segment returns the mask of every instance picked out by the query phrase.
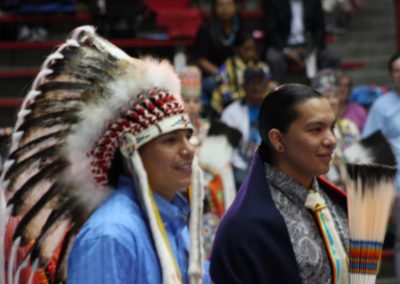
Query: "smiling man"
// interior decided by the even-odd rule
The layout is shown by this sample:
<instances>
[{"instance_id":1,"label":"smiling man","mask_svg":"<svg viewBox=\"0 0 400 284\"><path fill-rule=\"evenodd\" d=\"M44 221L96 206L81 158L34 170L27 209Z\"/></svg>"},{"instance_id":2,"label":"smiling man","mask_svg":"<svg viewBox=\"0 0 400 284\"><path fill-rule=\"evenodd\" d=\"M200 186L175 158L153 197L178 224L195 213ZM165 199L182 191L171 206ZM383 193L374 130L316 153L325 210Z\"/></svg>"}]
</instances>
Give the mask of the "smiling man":
<instances>
[{"instance_id":1,"label":"smiling man","mask_svg":"<svg viewBox=\"0 0 400 284\"><path fill-rule=\"evenodd\" d=\"M333 130L336 120L328 99L310 87L297 84L288 84L277 87L264 99L259 116L259 127L262 143L255 155L249 174L239 191L238 195L219 226L213 249L211 261L211 277L215 284L224 283L348 283L347 257L348 236L345 193L318 176L328 172L336 142Z\"/></svg>"}]
</instances>

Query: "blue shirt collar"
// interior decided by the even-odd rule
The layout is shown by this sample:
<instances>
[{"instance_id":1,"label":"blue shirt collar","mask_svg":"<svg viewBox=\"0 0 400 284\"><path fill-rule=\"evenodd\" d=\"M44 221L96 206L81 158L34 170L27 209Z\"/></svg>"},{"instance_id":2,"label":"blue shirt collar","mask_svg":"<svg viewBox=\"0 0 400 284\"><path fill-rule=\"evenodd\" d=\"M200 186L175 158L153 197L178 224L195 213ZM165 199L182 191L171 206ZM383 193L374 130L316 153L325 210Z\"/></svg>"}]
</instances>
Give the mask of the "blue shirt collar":
<instances>
[{"instance_id":1,"label":"blue shirt collar","mask_svg":"<svg viewBox=\"0 0 400 284\"><path fill-rule=\"evenodd\" d=\"M188 201L181 193L177 193L170 202L158 194L153 191L154 198L159 210L162 219L165 226L172 226L173 229L176 230L186 225L186 221L190 211L190 206ZM137 196L133 180L131 177L121 175L118 180L118 188L129 189L130 187L129 194L133 199L137 200Z\"/></svg>"}]
</instances>

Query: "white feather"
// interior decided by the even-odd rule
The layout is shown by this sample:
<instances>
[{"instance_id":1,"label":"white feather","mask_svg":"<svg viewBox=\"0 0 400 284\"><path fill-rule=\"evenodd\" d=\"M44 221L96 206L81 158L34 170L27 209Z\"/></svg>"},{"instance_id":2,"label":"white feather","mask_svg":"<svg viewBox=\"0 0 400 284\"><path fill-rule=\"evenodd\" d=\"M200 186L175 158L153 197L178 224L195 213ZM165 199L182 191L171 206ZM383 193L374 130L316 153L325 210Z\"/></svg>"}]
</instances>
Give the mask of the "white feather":
<instances>
[{"instance_id":1,"label":"white feather","mask_svg":"<svg viewBox=\"0 0 400 284\"><path fill-rule=\"evenodd\" d=\"M13 283L13 280L15 269L17 257L17 253L20 245L21 239L21 237L19 237L13 242L12 246L9 260L8 265L8 283Z\"/></svg>"},{"instance_id":2,"label":"white feather","mask_svg":"<svg viewBox=\"0 0 400 284\"><path fill-rule=\"evenodd\" d=\"M374 157L372 155L371 151L364 147L358 143L354 143L344 150L344 158L347 163L367 163L365 164L371 163L374 161Z\"/></svg>"},{"instance_id":3,"label":"white feather","mask_svg":"<svg viewBox=\"0 0 400 284\"><path fill-rule=\"evenodd\" d=\"M30 259L29 258L25 258L25 260L19 265L15 274L15 279L13 284L20 284L20 275L22 270L27 267L28 263ZM10 282L9 284L11 284Z\"/></svg>"},{"instance_id":4,"label":"white feather","mask_svg":"<svg viewBox=\"0 0 400 284\"><path fill-rule=\"evenodd\" d=\"M218 136L212 136L206 137L202 144L198 154L200 164L204 164L218 171L222 171L225 167L230 161L232 157L233 149L229 143L227 137L223 135Z\"/></svg>"}]
</instances>

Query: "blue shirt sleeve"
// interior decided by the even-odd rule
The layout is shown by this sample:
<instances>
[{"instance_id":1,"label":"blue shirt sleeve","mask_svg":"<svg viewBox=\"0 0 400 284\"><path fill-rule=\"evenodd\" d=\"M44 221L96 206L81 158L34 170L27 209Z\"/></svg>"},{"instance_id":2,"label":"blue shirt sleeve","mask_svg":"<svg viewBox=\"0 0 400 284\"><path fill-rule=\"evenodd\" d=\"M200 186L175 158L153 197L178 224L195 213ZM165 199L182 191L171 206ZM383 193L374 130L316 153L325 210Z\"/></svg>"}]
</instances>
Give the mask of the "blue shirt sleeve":
<instances>
[{"instance_id":1,"label":"blue shirt sleeve","mask_svg":"<svg viewBox=\"0 0 400 284\"><path fill-rule=\"evenodd\" d=\"M134 253L132 249L128 250L121 242L111 236L100 236L93 238L83 238L76 241L69 257L68 270L68 275L67 284L116 284L135 283L135 267L126 265L134 263Z\"/></svg>"},{"instance_id":2,"label":"blue shirt sleeve","mask_svg":"<svg viewBox=\"0 0 400 284\"><path fill-rule=\"evenodd\" d=\"M373 133L377 130L383 128L382 125L382 118L381 109L379 104L375 103L371 108L368 114L367 119L362 132L362 137L366 137Z\"/></svg>"},{"instance_id":3,"label":"blue shirt sleeve","mask_svg":"<svg viewBox=\"0 0 400 284\"><path fill-rule=\"evenodd\" d=\"M212 284L212 283L209 272L210 268L210 263L207 259L204 264L204 271L203 284Z\"/></svg>"}]
</instances>

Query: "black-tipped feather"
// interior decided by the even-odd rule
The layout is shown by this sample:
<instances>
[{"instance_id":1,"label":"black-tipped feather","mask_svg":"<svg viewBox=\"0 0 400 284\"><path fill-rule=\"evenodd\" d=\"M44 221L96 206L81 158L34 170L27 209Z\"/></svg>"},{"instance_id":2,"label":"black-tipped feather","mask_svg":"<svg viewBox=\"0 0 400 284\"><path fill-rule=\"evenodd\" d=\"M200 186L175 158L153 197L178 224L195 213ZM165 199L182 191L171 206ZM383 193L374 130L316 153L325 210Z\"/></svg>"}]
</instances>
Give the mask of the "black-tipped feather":
<instances>
[{"instance_id":1,"label":"black-tipped feather","mask_svg":"<svg viewBox=\"0 0 400 284\"><path fill-rule=\"evenodd\" d=\"M26 119L33 119L37 117L41 118L42 117L46 115L52 115L50 114L59 115L57 114L73 111L77 111L81 108L81 104L80 100L76 99L70 99L72 100L54 101L44 101L36 102L31 106L32 110L32 112L28 115L27 115Z\"/></svg>"},{"instance_id":2,"label":"black-tipped feather","mask_svg":"<svg viewBox=\"0 0 400 284\"><path fill-rule=\"evenodd\" d=\"M357 182L361 182L362 188L374 188L384 180L391 180L395 177L396 173L396 167L392 166L388 166L379 164L348 164L346 165L349 178Z\"/></svg>"},{"instance_id":3,"label":"black-tipped feather","mask_svg":"<svg viewBox=\"0 0 400 284\"><path fill-rule=\"evenodd\" d=\"M351 145L344 151L344 157L348 163L373 163L387 165L392 166L396 165L396 160L390 145L386 138L384 136L379 130Z\"/></svg>"},{"instance_id":4,"label":"black-tipped feather","mask_svg":"<svg viewBox=\"0 0 400 284\"><path fill-rule=\"evenodd\" d=\"M25 230L30 224L34 218L39 212L41 210L45 208L46 204L47 203L52 199L60 192L61 192L62 188L60 184L56 182L50 188L38 201L23 217L18 224L16 228L13 237L14 241L17 237L22 236L21 244L22 246L26 244L31 240L26 238L24 232Z\"/></svg>"},{"instance_id":5,"label":"black-tipped feather","mask_svg":"<svg viewBox=\"0 0 400 284\"><path fill-rule=\"evenodd\" d=\"M52 81L50 82L46 82L41 85L38 89L43 93L51 92L60 90L64 92L69 92L73 91L80 92L86 89L90 86L90 84L82 82L73 82L67 81L69 82L61 81Z\"/></svg>"},{"instance_id":6,"label":"black-tipped feather","mask_svg":"<svg viewBox=\"0 0 400 284\"><path fill-rule=\"evenodd\" d=\"M45 266L49 263L45 263L40 255L41 248L43 241L47 237L49 233L54 232L57 226L63 221L70 219L71 215L71 211L74 207L74 205L70 203L65 200L62 206L56 210L54 210L47 220L40 234L36 240L34 244L30 253L32 255L30 256L32 263L36 259L40 258L40 265Z\"/></svg>"},{"instance_id":7,"label":"black-tipped feather","mask_svg":"<svg viewBox=\"0 0 400 284\"><path fill-rule=\"evenodd\" d=\"M60 131L45 135L34 140L17 149L11 153L9 154L10 159L18 161L20 158L26 155L30 152L36 150L34 153L41 151L42 147L41 145L44 144L43 148L47 145L54 145L48 143L53 139L57 139L58 144L62 143L63 142L63 138L68 134L68 131L64 130L60 130ZM39 148L39 150L35 149Z\"/></svg>"},{"instance_id":8,"label":"black-tipped feather","mask_svg":"<svg viewBox=\"0 0 400 284\"><path fill-rule=\"evenodd\" d=\"M220 121L216 120L213 120L211 124L207 134L209 136L217 136L219 135L226 136L230 145L234 148L238 148L241 138L242 138L242 134L238 129L231 127L224 123Z\"/></svg>"},{"instance_id":9,"label":"black-tipped feather","mask_svg":"<svg viewBox=\"0 0 400 284\"><path fill-rule=\"evenodd\" d=\"M27 168L32 168L37 167L39 170L41 165L45 165L46 161L49 161L53 157L57 156L60 145L54 145L37 152L31 156L21 161L16 161L8 170L5 175L6 180L10 179L12 185L13 180L23 173L26 172Z\"/></svg>"},{"instance_id":10,"label":"black-tipped feather","mask_svg":"<svg viewBox=\"0 0 400 284\"><path fill-rule=\"evenodd\" d=\"M62 124L73 124L77 122L78 118L76 114L72 114L67 110L56 113L52 113L43 115L39 117L35 117L29 120L24 121L24 123L16 130L19 131L24 131L29 128L51 127L52 126Z\"/></svg>"},{"instance_id":11,"label":"black-tipped feather","mask_svg":"<svg viewBox=\"0 0 400 284\"><path fill-rule=\"evenodd\" d=\"M66 279L66 275L62 275L66 272L65 266L67 265L68 260L67 258L72 245L72 241L74 240L75 236L79 229L79 227L78 226L74 224L72 228L70 228L63 241L63 242L60 253L59 253L57 262L56 267L56 271L55 276L54 283L63 283L64 279Z\"/></svg>"},{"instance_id":12,"label":"black-tipped feather","mask_svg":"<svg viewBox=\"0 0 400 284\"><path fill-rule=\"evenodd\" d=\"M60 159L60 160L48 165L44 168L37 174L32 177L26 181L24 185L16 192L8 202L9 206L13 205L13 209L12 214L15 215L22 213L21 208L26 205L22 200L26 199L26 195L35 187L35 185L45 179L55 179L54 177L62 171L68 165L65 161Z\"/></svg>"}]
</instances>

